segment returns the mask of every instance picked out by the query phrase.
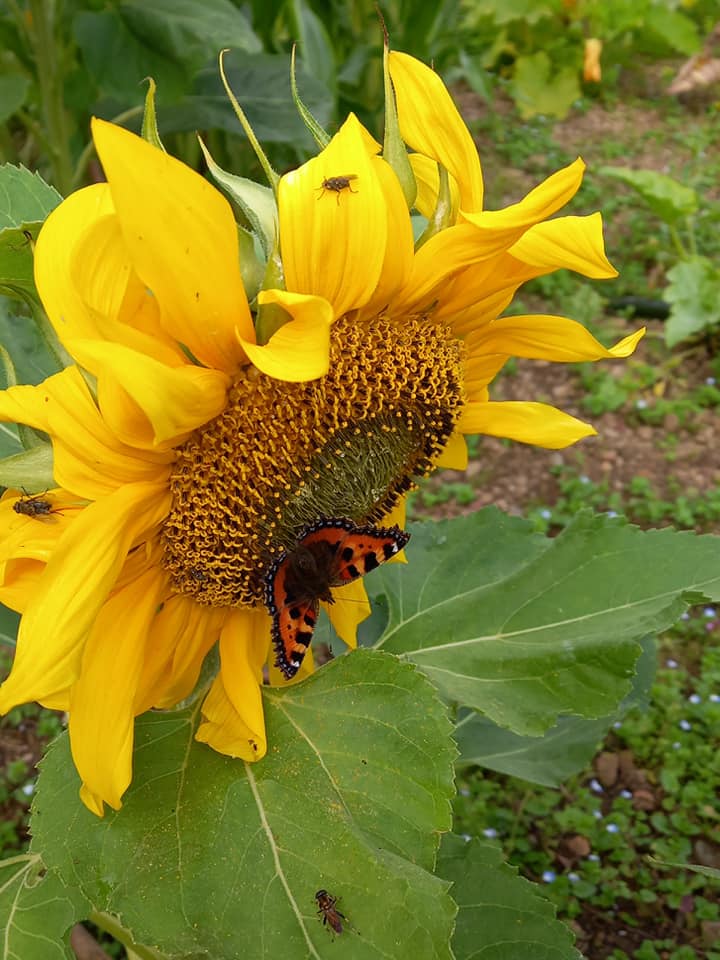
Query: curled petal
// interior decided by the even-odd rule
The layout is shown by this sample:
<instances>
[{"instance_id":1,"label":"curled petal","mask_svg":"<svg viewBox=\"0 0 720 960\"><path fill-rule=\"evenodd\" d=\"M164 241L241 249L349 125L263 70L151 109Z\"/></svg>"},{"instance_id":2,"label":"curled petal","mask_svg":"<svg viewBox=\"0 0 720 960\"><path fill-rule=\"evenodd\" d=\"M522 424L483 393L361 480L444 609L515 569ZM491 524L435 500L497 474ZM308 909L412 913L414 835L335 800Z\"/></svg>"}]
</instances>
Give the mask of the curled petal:
<instances>
[{"instance_id":1,"label":"curled petal","mask_svg":"<svg viewBox=\"0 0 720 960\"><path fill-rule=\"evenodd\" d=\"M552 449L562 449L588 436L596 435L597 431L591 426L549 405L533 402L506 401L502 402L468 402L463 409L458 429L465 434L481 434L512 439L516 441Z\"/></svg>"},{"instance_id":2,"label":"curled petal","mask_svg":"<svg viewBox=\"0 0 720 960\"><path fill-rule=\"evenodd\" d=\"M333 307L322 297L275 290L260 292L257 299L260 304L276 304L283 308L293 319L281 326L264 346L242 340L243 348L254 365L264 373L276 379L292 382L305 382L324 376L329 369L330 328L333 318Z\"/></svg>"},{"instance_id":3,"label":"curled petal","mask_svg":"<svg viewBox=\"0 0 720 960\"><path fill-rule=\"evenodd\" d=\"M416 151L442 164L458 182L462 210L482 211L483 195L483 183L480 162L472 137L440 77L432 70L414 58L404 53L390 52L389 67L397 102L400 128L403 140Z\"/></svg>"},{"instance_id":4,"label":"curled petal","mask_svg":"<svg viewBox=\"0 0 720 960\"><path fill-rule=\"evenodd\" d=\"M559 362L595 361L601 359L623 358L632 354L645 331L645 327L624 338L611 348L606 348L581 324L568 318L544 315L506 317L494 320L467 338L470 362L474 356L481 358L490 354L498 354Z\"/></svg>"},{"instance_id":5,"label":"curled petal","mask_svg":"<svg viewBox=\"0 0 720 960\"><path fill-rule=\"evenodd\" d=\"M182 366L169 367L146 355L121 345L94 340L70 341L73 352L83 365L98 377L99 385L105 377L121 388L128 400L135 404L146 416L151 429L153 446L175 445L184 439L195 429L217 416L224 408L229 380L223 372L187 364ZM102 396L106 401L112 398L114 403L107 403L103 411L110 425L115 424L120 431L128 423L137 423L134 409L124 411L122 401L123 395L115 390ZM141 429L139 433L127 438L142 447L148 444L148 432Z\"/></svg>"},{"instance_id":6,"label":"curled petal","mask_svg":"<svg viewBox=\"0 0 720 960\"><path fill-rule=\"evenodd\" d=\"M562 207L575 195L582 181L585 165L581 158L577 158L573 163L551 175L541 184L528 193L520 202L496 211L485 211L481 213L470 213L462 210L463 218L474 225L481 233L489 235L485 238L486 244L492 237L497 251L512 246L532 226L549 217Z\"/></svg>"},{"instance_id":7,"label":"curled petal","mask_svg":"<svg viewBox=\"0 0 720 960\"><path fill-rule=\"evenodd\" d=\"M264 756L267 748L261 692L262 666L267 656L270 635L268 614L261 608L235 609L226 619L220 638L221 671L216 678L203 704L202 710L203 720L196 734L197 741L207 743L219 752L248 761L259 760Z\"/></svg>"},{"instance_id":8,"label":"curled petal","mask_svg":"<svg viewBox=\"0 0 720 960\"><path fill-rule=\"evenodd\" d=\"M609 279L617 276L617 272L605 255L601 216L599 212L588 216L572 216L560 217L533 225L509 248L509 253L518 260L547 272L551 272L559 268L569 269L593 279Z\"/></svg>"},{"instance_id":9,"label":"curled petal","mask_svg":"<svg viewBox=\"0 0 720 960\"><path fill-rule=\"evenodd\" d=\"M434 464L437 468L459 470L466 470L468 463L468 453L467 444L464 437L460 432L456 430L451 435L442 451L441 451Z\"/></svg>"}]
</instances>

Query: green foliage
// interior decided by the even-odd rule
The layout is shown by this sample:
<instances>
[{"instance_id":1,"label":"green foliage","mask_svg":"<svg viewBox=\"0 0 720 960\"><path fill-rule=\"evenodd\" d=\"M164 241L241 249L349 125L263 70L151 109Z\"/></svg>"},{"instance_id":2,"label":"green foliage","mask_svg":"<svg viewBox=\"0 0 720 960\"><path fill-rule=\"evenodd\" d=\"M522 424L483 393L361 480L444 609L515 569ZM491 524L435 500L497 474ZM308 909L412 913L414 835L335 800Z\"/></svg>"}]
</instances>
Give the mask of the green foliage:
<instances>
[{"instance_id":1,"label":"green foliage","mask_svg":"<svg viewBox=\"0 0 720 960\"><path fill-rule=\"evenodd\" d=\"M568 920L613 908L618 921L633 935L632 942L643 941L642 930L657 932L629 954L636 960L659 955L676 944L676 918L680 910L688 937L700 941L700 923L720 918L716 893L717 871L696 862L699 855L712 856L713 844L706 841L716 834L720 765L712 734L720 720L720 652L717 613L708 606L683 619L668 640L679 659L664 654L649 700L615 722L605 744L605 757L620 759L616 780L611 772L601 775L588 767L579 776L565 781L562 792L527 785L511 777L469 770L461 774L455 829L497 839L507 857L526 877L543 881L545 893L556 903L561 917ZM696 959L707 955L684 946L683 954Z\"/></svg>"},{"instance_id":2,"label":"green foliage","mask_svg":"<svg viewBox=\"0 0 720 960\"><path fill-rule=\"evenodd\" d=\"M149 715L138 721L134 779L122 811L99 820L81 806L66 737L54 744L42 766L33 814L33 849L65 883L77 887L93 908L116 915L139 943L153 944L167 957L194 957L209 952L215 958L245 956L331 956L334 945L316 915L314 892L323 887L342 899L342 909L353 925L343 936L353 939L355 957L394 956L400 944L422 957L450 958L448 946L455 910L444 883L432 876L439 834L450 827L453 750L446 711L420 672L390 657L365 651L333 662L303 685L265 692L267 731L272 747L264 761L254 766L225 758L192 740L198 709Z\"/></svg>"},{"instance_id":3,"label":"green foliage","mask_svg":"<svg viewBox=\"0 0 720 960\"><path fill-rule=\"evenodd\" d=\"M501 852L495 845L474 839L468 842L454 835L448 835L443 840L438 867L440 875L453 882L453 892L459 908L453 942L454 957L458 960L470 960L478 955L478 931L482 930L483 952L516 960L536 960L540 955L557 960L580 960L580 955L573 947L570 931L555 920L553 907L525 880L503 862Z\"/></svg>"}]
</instances>

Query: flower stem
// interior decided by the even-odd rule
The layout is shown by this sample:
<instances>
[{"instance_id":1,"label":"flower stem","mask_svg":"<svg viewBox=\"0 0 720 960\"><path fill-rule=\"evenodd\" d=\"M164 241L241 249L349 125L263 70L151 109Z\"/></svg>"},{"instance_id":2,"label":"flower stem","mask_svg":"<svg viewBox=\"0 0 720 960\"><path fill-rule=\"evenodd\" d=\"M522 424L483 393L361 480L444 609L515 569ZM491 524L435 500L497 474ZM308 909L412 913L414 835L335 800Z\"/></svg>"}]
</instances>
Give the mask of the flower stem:
<instances>
[{"instance_id":1,"label":"flower stem","mask_svg":"<svg viewBox=\"0 0 720 960\"><path fill-rule=\"evenodd\" d=\"M54 182L60 193L65 196L71 189L72 168L67 127L67 119L63 99L63 80L58 55L59 44L56 37L56 3L52 0L28 0L32 20L31 39L34 49L37 76L45 125L48 135L49 158L52 166Z\"/></svg>"}]
</instances>

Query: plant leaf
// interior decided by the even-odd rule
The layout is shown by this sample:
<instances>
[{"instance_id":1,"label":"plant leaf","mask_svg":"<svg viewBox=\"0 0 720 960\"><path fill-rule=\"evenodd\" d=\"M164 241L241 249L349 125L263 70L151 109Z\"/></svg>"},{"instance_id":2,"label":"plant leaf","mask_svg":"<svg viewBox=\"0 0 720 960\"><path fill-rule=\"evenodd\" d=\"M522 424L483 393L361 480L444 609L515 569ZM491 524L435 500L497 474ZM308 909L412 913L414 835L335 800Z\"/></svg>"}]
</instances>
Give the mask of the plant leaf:
<instances>
[{"instance_id":1,"label":"plant leaf","mask_svg":"<svg viewBox=\"0 0 720 960\"><path fill-rule=\"evenodd\" d=\"M517 875L515 868L503 863L501 850L495 845L475 839L467 843L455 834L443 838L438 865L438 874L453 883L452 892L459 909L452 946L456 960L469 960L484 956L500 960L581 960L581 956L572 945L573 938L569 929L556 919L554 906L539 895L537 886Z\"/></svg>"},{"instance_id":2,"label":"plant leaf","mask_svg":"<svg viewBox=\"0 0 720 960\"><path fill-rule=\"evenodd\" d=\"M335 660L301 685L263 691L270 752L252 766L220 755L193 740L195 717L191 711L147 714L137 721L134 780L122 810L99 820L80 805L66 737L54 742L42 764L33 811L33 848L69 882L78 883L95 909L115 915L137 942L151 945L171 959L198 954L214 958L336 958L338 949L317 916L314 893L322 887L343 900L338 906L350 922L345 932L353 957L366 959L400 955L450 959L449 943L455 909L443 881L432 875L440 832L449 828L454 752L446 710L421 672L386 655L362 651Z\"/></svg>"},{"instance_id":3,"label":"plant leaf","mask_svg":"<svg viewBox=\"0 0 720 960\"><path fill-rule=\"evenodd\" d=\"M571 67L554 69L548 56L543 50L531 55L518 57L515 62L515 70L511 84L511 91L522 117L527 118L538 114L542 114L563 119L568 113L573 104L581 95L577 71Z\"/></svg>"},{"instance_id":4,"label":"plant leaf","mask_svg":"<svg viewBox=\"0 0 720 960\"><path fill-rule=\"evenodd\" d=\"M46 872L42 875L43 863L37 854L16 857L0 862L0 915L3 921L4 932L0 956L4 960L75 960L75 955L66 943L66 935L83 909L82 901L77 892L70 892L53 872Z\"/></svg>"},{"instance_id":5,"label":"plant leaf","mask_svg":"<svg viewBox=\"0 0 720 960\"><path fill-rule=\"evenodd\" d=\"M698 210L699 200L696 191L665 174L650 170L636 170L625 167L602 166L597 171L602 175L621 181L636 190L657 217L669 225L675 225L680 219L693 215Z\"/></svg>"},{"instance_id":6,"label":"plant leaf","mask_svg":"<svg viewBox=\"0 0 720 960\"><path fill-rule=\"evenodd\" d=\"M656 644L654 638L645 638L631 692L614 714L598 719L587 719L575 716L559 718L556 724L540 737L522 736L497 726L480 714L472 711L463 711L457 725L455 734L460 754L455 766L462 767L472 765L483 767L546 786L558 787L570 776L586 767L594 755L598 744L614 721L625 714L631 707L647 705L656 669Z\"/></svg>"},{"instance_id":7,"label":"plant leaf","mask_svg":"<svg viewBox=\"0 0 720 960\"><path fill-rule=\"evenodd\" d=\"M720 324L720 269L706 257L695 256L675 264L667 273L670 282L664 292L664 296L671 305L671 311L665 325L665 342L671 347L703 331L710 330Z\"/></svg>"},{"instance_id":8,"label":"plant leaf","mask_svg":"<svg viewBox=\"0 0 720 960\"><path fill-rule=\"evenodd\" d=\"M612 713L629 689L641 638L672 625L691 601L720 595L720 551L716 537L662 530L643 532L619 519L580 513L559 537L549 540L532 533L529 524L490 508L467 517L413 526L407 565L385 564L368 579L368 591L385 594L389 612L388 625L377 646L408 658L421 667L449 700L480 710L496 723L521 734L540 735L564 712L594 719Z\"/></svg>"},{"instance_id":9,"label":"plant leaf","mask_svg":"<svg viewBox=\"0 0 720 960\"><path fill-rule=\"evenodd\" d=\"M33 245L43 221L47 216L61 201L60 195L39 176L20 166L5 164L0 167L0 293L17 299L37 298L33 275Z\"/></svg>"},{"instance_id":10,"label":"plant leaf","mask_svg":"<svg viewBox=\"0 0 720 960\"><path fill-rule=\"evenodd\" d=\"M6 73L0 76L0 123L5 123L24 103L30 84L29 77L19 73Z\"/></svg>"}]
</instances>

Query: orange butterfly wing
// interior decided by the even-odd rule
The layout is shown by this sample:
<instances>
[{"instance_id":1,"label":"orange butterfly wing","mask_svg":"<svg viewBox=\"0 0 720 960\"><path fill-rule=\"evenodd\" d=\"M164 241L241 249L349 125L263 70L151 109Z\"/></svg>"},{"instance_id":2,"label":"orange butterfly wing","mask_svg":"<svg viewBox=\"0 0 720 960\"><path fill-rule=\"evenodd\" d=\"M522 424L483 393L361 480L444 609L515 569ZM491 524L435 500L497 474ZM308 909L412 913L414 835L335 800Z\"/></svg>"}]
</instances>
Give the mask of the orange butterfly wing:
<instances>
[{"instance_id":1,"label":"orange butterfly wing","mask_svg":"<svg viewBox=\"0 0 720 960\"><path fill-rule=\"evenodd\" d=\"M298 540L298 546L312 551L313 545L322 544L323 557L330 557L327 573L327 583L322 583L322 591L349 583L368 573L398 553L407 544L410 535L396 527L380 528L372 526L358 526L348 519L340 518L320 521L304 529ZM291 679L298 671L311 641L319 610L320 596L298 595L297 586L292 581L292 553L284 552L274 561L265 578L265 602L273 619L272 640L276 659L275 663L287 679Z\"/></svg>"}]
</instances>

